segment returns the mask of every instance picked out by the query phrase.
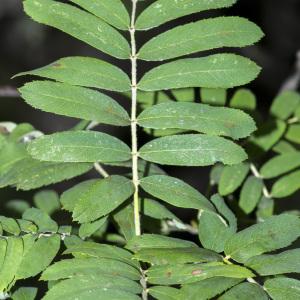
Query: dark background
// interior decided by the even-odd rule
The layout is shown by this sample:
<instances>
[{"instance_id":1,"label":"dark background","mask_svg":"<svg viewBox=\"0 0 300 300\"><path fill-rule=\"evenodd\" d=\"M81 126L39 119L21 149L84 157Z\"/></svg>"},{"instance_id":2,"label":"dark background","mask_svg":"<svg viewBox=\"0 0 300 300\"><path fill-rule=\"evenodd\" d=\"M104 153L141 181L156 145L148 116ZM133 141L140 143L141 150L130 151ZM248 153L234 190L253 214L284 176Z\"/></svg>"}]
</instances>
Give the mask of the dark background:
<instances>
[{"instance_id":1,"label":"dark background","mask_svg":"<svg viewBox=\"0 0 300 300\"><path fill-rule=\"evenodd\" d=\"M236 6L229 9L213 12L208 15L203 13L175 21L163 26L161 30L166 30L170 26L177 25L181 22L192 21L204 16L224 14L225 15L237 15L248 18L258 24L264 30L266 37L257 45L236 51L250 57L263 67L263 71L258 79L250 85L257 96L259 109L266 111L271 101L278 92L282 84L294 71L296 53L300 48L300 0L239 0ZM82 55L99 57L112 60L107 56L103 55L87 45L59 31L36 23L24 14L21 0L0 0L0 90L5 86L16 88L22 84L22 79L10 80L11 76L19 72L32 69L46 65L61 57L75 55ZM17 123L30 122L37 128L47 133L68 129L75 124L76 120L53 115L37 111L28 106L19 98L2 98L0 100L0 122L9 120ZM205 170L197 168L169 168L168 171L173 175L179 176L202 191L205 189L208 177ZM143 42L158 32L155 28L149 33L139 33L138 39ZM129 142L129 131L126 127L118 133L123 140ZM0 197L15 197L21 195L7 189L4 196L2 190ZM115 62L125 70L129 68L129 63L122 61ZM150 65L143 65L139 70L140 77ZM65 185L58 185L57 190L65 189ZM152 1L150 0L145 2L141 1L141 6ZM139 143L143 143L146 138L143 136ZM123 103L125 107L129 107L129 103ZM128 5L130 0L124 0ZM70 185L75 183L70 181Z\"/></svg>"}]
</instances>

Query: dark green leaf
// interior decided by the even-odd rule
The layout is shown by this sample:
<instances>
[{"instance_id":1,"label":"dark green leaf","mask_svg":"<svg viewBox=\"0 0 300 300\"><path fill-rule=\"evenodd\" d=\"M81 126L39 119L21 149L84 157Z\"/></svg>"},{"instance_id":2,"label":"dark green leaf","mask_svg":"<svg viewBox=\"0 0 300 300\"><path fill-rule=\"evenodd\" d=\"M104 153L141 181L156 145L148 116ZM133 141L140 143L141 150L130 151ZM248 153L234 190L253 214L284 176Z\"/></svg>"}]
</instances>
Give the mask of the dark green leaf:
<instances>
[{"instance_id":1,"label":"dark green leaf","mask_svg":"<svg viewBox=\"0 0 300 300\"><path fill-rule=\"evenodd\" d=\"M298 124L291 124L293 125L289 126L288 130L285 136L287 140L297 144L300 144L300 125Z\"/></svg>"},{"instance_id":2,"label":"dark green leaf","mask_svg":"<svg viewBox=\"0 0 300 300\"><path fill-rule=\"evenodd\" d=\"M121 126L126 126L130 124L129 117L126 111L115 101L106 95L93 90L81 87L72 86L68 84L51 82L52 81L36 81L34 82L28 83L20 89L21 95L29 105L44 111L66 116L107 124Z\"/></svg>"},{"instance_id":3,"label":"dark green leaf","mask_svg":"<svg viewBox=\"0 0 300 300\"><path fill-rule=\"evenodd\" d=\"M247 89L238 89L233 96L230 101L230 107L237 108L246 111L254 111L256 108L256 98L252 91Z\"/></svg>"},{"instance_id":4,"label":"dark green leaf","mask_svg":"<svg viewBox=\"0 0 300 300\"><path fill-rule=\"evenodd\" d=\"M239 146L230 141L220 137L197 134L187 134L185 135L177 135L159 138L152 141L143 146L139 151L140 157L148 161L149 161L165 165L190 166L205 166L212 165L217 162L230 165L239 163L245 160L247 156L244 150Z\"/></svg>"},{"instance_id":5,"label":"dark green leaf","mask_svg":"<svg viewBox=\"0 0 300 300\"><path fill-rule=\"evenodd\" d=\"M300 281L296 280L297 279L287 278L282 277L280 278L276 278L268 279L265 283L264 287L273 300L292 300L299 299L300 297Z\"/></svg>"},{"instance_id":6,"label":"dark green leaf","mask_svg":"<svg viewBox=\"0 0 300 300\"><path fill-rule=\"evenodd\" d=\"M73 6L55 1L49 0L26 0L24 3L25 12L36 21L56 28L86 43L95 48L113 56L124 59L129 58L130 49L127 41L120 33L100 19L88 13Z\"/></svg>"},{"instance_id":7,"label":"dark green leaf","mask_svg":"<svg viewBox=\"0 0 300 300\"><path fill-rule=\"evenodd\" d=\"M158 61L177 57L197 52L226 47L242 47L253 44L262 38L263 34L259 27L246 19L238 17L220 17L202 20L173 28L153 38L142 47L138 55L141 60Z\"/></svg>"},{"instance_id":8,"label":"dark green leaf","mask_svg":"<svg viewBox=\"0 0 300 300\"><path fill-rule=\"evenodd\" d=\"M170 287L164 286L152 286L154 287L150 287L149 292L150 295L156 299L161 300L179 300L180 291L178 289Z\"/></svg>"},{"instance_id":9,"label":"dark green leaf","mask_svg":"<svg viewBox=\"0 0 300 300\"><path fill-rule=\"evenodd\" d=\"M139 83L138 88L145 91L170 90L169 89L192 87L221 88L229 88L246 84L252 81L258 76L260 69L254 62L244 57L232 54L217 54L206 57L182 59L159 66L146 73Z\"/></svg>"},{"instance_id":10,"label":"dark green leaf","mask_svg":"<svg viewBox=\"0 0 300 300\"><path fill-rule=\"evenodd\" d=\"M34 202L35 206L43 211L49 215L50 215L60 208L59 196L58 195L55 191L51 190L45 190L37 192L34 196Z\"/></svg>"},{"instance_id":11,"label":"dark green leaf","mask_svg":"<svg viewBox=\"0 0 300 300\"><path fill-rule=\"evenodd\" d=\"M213 106L225 106L227 97L227 91L226 89L216 88L201 88L200 90L200 94L201 102L204 103L209 104Z\"/></svg>"},{"instance_id":12,"label":"dark green leaf","mask_svg":"<svg viewBox=\"0 0 300 300\"><path fill-rule=\"evenodd\" d=\"M161 129L172 128L196 131L205 133L211 135L218 135L231 137L235 139L243 138L247 136L256 129L254 121L248 115L241 111L228 108L217 108L202 104L183 102L168 102L153 106L143 111L138 118L138 123L143 127L155 129Z\"/></svg>"},{"instance_id":13,"label":"dark green leaf","mask_svg":"<svg viewBox=\"0 0 300 300\"><path fill-rule=\"evenodd\" d=\"M92 235L103 226L107 223L107 217L102 217L104 218L100 218L100 219L93 222L88 223L84 223L80 226L79 231L79 236L83 239L84 239L91 236Z\"/></svg>"},{"instance_id":14,"label":"dark green leaf","mask_svg":"<svg viewBox=\"0 0 300 300\"><path fill-rule=\"evenodd\" d=\"M41 138L37 139L29 144L28 149L29 153L35 158L43 161L58 162L107 162L126 161L131 157L130 152L130 148L124 143L118 139L107 134L99 132L75 131L71 132L64 132L43 136Z\"/></svg>"},{"instance_id":15,"label":"dark green leaf","mask_svg":"<svg viewBox=\"0 0 300 300\"><path fill-rule=\"evenodd\" d=\"M277 198L283 198L291 195L300 189L300 170L296 171L294 171L294 172L281 178L277 181L276 181L272 187L271 193L272 197Z\"/></svg>"}]
</instances>

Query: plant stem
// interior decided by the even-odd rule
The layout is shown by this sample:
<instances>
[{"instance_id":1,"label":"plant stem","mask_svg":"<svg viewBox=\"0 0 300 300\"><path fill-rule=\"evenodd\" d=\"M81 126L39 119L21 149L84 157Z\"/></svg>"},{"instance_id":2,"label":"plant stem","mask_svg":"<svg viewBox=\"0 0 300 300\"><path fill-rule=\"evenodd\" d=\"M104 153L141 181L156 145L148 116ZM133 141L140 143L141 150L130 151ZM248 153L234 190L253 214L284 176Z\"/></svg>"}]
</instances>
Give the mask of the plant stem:
<instances>
[{"instance_id":1,"label":"plant stem","mask_svg":"<svg viewBox=\"0 0 300 300\"><path fill-rule=\"evenodd\" d=\"M251 164L250 167L252 174L256 177L260 179L262 179L262 176L261 175L254 164ZM271 197L271 195L267 188L265 184L263 182L263 193L264 197L270 199Z\"/></svg>"},{"instance_id":2,"label":"plant stem","mask_svg":"<svg viewBox=\"0 0 300 300\"><path fill-rule=\"evenodd\" d=\"M139 187L138 164L138 156L137 133L137 79L137 54L136 49L135 30L136 8L137 4L137 0L132 0L132 9L130 30L131 46L131 58L130 56L131 64L131 125L132 149L132 179L134 186L134 213L135 233L137 236L141 235L140 215L139 200Z\"/></svg>"},{"instance_id":3,"label":"plant stem","mask_svg":"<svg viewBox=\"0 0 300 300\"><path fill-rule=\"evenodd\" d=\"M109 175L106 170L102 167L102 165L98 163L94 163L94 167L95 169L101 176L105 178L109 177Z\"/></svg>"}]
</instances>

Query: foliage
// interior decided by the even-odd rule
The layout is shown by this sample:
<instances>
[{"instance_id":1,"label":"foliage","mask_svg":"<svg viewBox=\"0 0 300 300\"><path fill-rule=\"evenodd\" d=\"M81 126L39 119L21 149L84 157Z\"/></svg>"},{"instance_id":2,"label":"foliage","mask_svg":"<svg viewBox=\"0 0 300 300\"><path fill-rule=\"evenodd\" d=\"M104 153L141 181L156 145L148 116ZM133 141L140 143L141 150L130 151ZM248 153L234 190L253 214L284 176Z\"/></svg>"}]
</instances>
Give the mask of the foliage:
<instances>
[{"instance_id":1,"label":"foliage","mask_svg":"<svg viewBox=\"0 0 300 300\"><path fill-rule=\"evenodd\" d=\"M264 33L253 23L241 17L215 17L176 27L158 34L137 50L137 31L146 31L178 18L199 12L228 7L234 4L236 0L195 1L156 0L136 15L142 1L132 0L130 7L131 16L121 0L72 0L67 3L51 0L24 0L25 13L36 21L56 28L115 58L129 60L131 64L131 77L117 66L99 59L86 57L67 57L35 70L21 73L16 76L30 75L38 78L20 88L21 97L32 107L51 113L80 119L78 125L68 131L45 135L28 124L0 123L0 188L11 186L21 190L34 190L85 174L94 168L104 178L85 178L59 195L52 189L34 191L33 208L24 200L8 200L7 207L15 214L0 217L0 298L25 299L92 299L129 300L154 298L159 300L208 299L295 299L299 297L299 280L285 275L299 272L300 249L286 249L300 237L299 212L274 213L275 199L288 197L300 189L299 119L300 95L291 91L284 92L274 99L267 121L256 109L256 96L246 88L231 89L252 82L261 70L251 59L219 50L248 46L260 40ZM185 182L167 174L160 165L211 167L209 190L205 196ZM130 127L132 140L130 147L118 138L93 129L99 124ZM184 222L173 212L173 207L190 209L197 213L189 225ZM140 60L156 62L156 66L141 77L137 72ZM140 129L154 139L138 148ZM128 98L131 104L130 115L114 98ZM218 54L189 58L184 56L213 49ZM108 174L105 166L118 166L126 170L120 174ZM37 279L47 283L47 292L37 290ZM178 231L193 235L189 240L179 238ZM33 278L32 288L22 284L27 278ZM63 213L67 216L62 224L58 215Z\"/></svg>"}]
</instances>

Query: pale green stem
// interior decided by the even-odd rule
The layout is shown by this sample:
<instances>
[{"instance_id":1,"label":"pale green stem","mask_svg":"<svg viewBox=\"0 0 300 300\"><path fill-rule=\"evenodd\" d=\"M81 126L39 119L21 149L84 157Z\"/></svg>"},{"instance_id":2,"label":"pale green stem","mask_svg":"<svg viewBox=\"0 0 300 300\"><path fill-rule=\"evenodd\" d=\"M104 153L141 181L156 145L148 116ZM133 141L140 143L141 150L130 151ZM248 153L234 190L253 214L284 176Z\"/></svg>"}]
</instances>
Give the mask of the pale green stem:
<instances>
[{"instance_id":1,"label":"pale green stem","mask_svg":"<svg viewBox=\"0 0 300 300\"><path fill-rule=\"evenodd\" d=\"M137 56L135 34L135 28L136 10L137 0L132 0L132 11L130 28L131 48L131 54L130 58L131 62L131 126L132 148L132 179L134 186L134 198L133 196L134 204L134 213L135 233L137 236L141 235L140 215L139 200L139 186L138 163L138 155L137 132Z\"/></svg>"}]
</instances>

